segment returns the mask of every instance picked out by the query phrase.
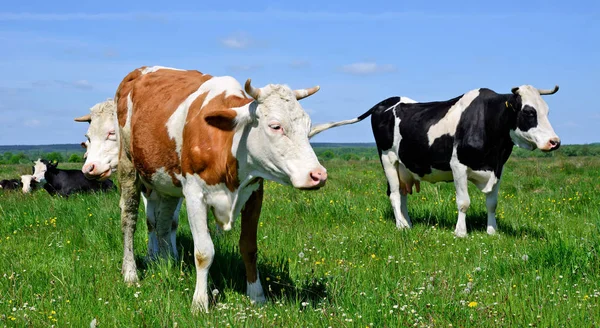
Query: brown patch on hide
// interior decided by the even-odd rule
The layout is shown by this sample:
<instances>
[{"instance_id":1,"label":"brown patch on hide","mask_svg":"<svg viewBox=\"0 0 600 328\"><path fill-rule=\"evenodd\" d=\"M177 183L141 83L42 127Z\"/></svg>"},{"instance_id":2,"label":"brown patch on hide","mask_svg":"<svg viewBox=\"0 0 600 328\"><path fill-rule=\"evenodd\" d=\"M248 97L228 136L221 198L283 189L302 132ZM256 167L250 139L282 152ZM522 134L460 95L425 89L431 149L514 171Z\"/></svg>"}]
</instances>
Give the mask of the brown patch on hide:
<instances>
[{"instance_id":1,"label":"brown patch on hide","mask_svg":"<svg viewBox=\"0 0 600 328\"><path fill-rule=\"evenodd\" d=\"M205 104L206 94L201 95L191 104L187 118L187 125L195 128L189 128L184 131L181 161L182 173L187 174L198 174L207 185L212 185L224 183L230 191L234 191L239 185L237 160L231 152L234 132L234 120L237 114L232 108L241 107L253 102L252 98L241 97L233 95L226 96L224 91Z\"/></svg>"}]
</instances>

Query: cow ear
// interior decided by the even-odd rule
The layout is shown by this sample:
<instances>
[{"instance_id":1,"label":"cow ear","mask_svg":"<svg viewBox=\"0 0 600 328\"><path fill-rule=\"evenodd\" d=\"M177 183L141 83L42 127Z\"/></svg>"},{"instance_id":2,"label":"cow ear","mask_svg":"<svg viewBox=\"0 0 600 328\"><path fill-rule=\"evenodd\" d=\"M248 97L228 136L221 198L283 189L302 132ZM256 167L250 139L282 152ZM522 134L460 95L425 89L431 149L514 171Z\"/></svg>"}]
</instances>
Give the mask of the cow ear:
<instances>
[{"instance_id":1,"label":"cow ear","mask_svg":"<svg viewBox=\"0 0 600 328\"><path fill-rule=\"evenodd\" d=\"M217 128L228 131L233 130L235 123L235 119L237 115L236 111L229 109L221 109L212 111L205 116L205 119L208 124Z\"/></svg>"}]
</instances>

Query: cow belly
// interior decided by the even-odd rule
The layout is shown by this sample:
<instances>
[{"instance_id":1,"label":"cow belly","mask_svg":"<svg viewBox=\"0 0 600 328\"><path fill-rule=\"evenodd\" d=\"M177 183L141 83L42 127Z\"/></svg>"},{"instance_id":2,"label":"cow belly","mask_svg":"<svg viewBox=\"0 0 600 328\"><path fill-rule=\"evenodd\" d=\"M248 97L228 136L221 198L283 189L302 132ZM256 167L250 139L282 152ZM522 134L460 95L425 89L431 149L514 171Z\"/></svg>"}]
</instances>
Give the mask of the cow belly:
<instances>
[{"instance_id":1,"label":"cow belly","mask_svg":"<svg viewBox=\"0 0 600 328\"><path fill-rule=\"evenodd\" d=\"M182 187L174 185L171 175L163 168L159 168L157 171L150 175L150 179L146 178L142 175L142 179L147 186L152 189L162 194L174 197L183 197Z\"/></svg>"},{"instance_id":2,"label":"cow belly","mask_svg":"<svg viewBox=\"0 0 600 328\"><path fill-rule=\"evenodd\" d=\"M419 180L426 181L431 183L444 182L448 182L453 181L453 176L451 171L444 171L435 169L431 169L431 173L423 175L425 176L420 177L418 174L411 172L412 175L415 180Z\"/></svg>"},{"instance_id":3,"label":"cow belly","mask_svg":"<svg viewBox=\"0 0 600 328\"><path fill-rule=\"evenodd\" d=\"M410 186L416 181L426 181L431 183L444 182L452 182L454 179L451 171L444 171L432 169L432 172L421 177L417 174L405 168L405 166L401 164L399 167L399 175L402 182ZM498 180L493 171L475 170L468 169L467 175L467 179L477 186L482 192L486 193L490 192Z\"/></svg>"},{"instance_id":4,"label":"cow belly","mask_svg":"<svg viewBox=\"0 0 600 328\"><path fill-rule=\"evenodd\" d=\"M482 192L487 193L491 192L493 187L498 181L498 179L493 171L486 171L482 170L478 171L469 169L468 168L467 175L468 180L475 184Z\"/></svg>"},{"instance_id":5,"label":"cow belly","mask_svg":"<svg viewBox=\"0 0 600 328\"><path fill-rule=\"evenodd\" d=\"M234 192L229 191L225 184L222 183L214 185L207 185L205 181L196 174L191 174L182 179L183 184L189 184L196 185L196 189L202 190L205 202L212 210L218 224L225 231L230 230L232 226L234 217L234 213L233 209L235 194Z\"/></svg>"}]
</instances>

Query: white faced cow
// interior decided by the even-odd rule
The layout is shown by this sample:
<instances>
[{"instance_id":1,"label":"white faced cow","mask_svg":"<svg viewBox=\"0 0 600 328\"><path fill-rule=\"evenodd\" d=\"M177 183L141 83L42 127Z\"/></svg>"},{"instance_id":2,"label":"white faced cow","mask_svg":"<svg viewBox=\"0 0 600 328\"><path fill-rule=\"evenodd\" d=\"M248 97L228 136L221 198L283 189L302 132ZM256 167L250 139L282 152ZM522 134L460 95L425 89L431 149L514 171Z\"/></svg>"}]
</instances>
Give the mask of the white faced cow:
<instances>
[{"instance_id":1,"label":"white faced cow","mask_svg":"<svg viewBox=\"0 0 600 328\"><path fill-rule=\"evenodd\" d=\"M263 178L301 189L319 189L327 180L327 170L320 164L309 143L311 120L297 101L318 92L319 88L292 90L284 85L270 84L262 88L253 88L248 78L245 86L246 96L240 84L234 78L226 76L218 77L191 70L187 71L162 67L143 67L130 72L120 84L116 93L120 153L118 168L121 191L121 215L124 238L124 254L122 271L125 281L134 283L137 279L133 248L133 238L137 217L141 184L150 187L157 196L157 226L170 223L180 197L185 197L189 220L193 237L197 279L192 304L192 310L208 310L207 277L215 252L207 224L207 213L211 208L223 230L229 230L235 217L241 212L242 228L239 244L247 275L247 294L254 302L264 302L265 298L256 266L256 236L263 195ZM159 235L159 243L170 242Z\"/></svg>"},{"instance_id":2,"label":"white faced cow","mask_svg":"<svg viewBox=\"0 0 600 328\"><path fill-rule=\"evenodd\" d=\"M116 136L117 123L116 110L116 104L111 98L96 104L90 109L90 113L74 119L78 122L88 122L89 126L85 136L87 140L80 145L87 150L84 156L86 160L82 168L85 177L92 180L104 180L111 176L117 169L119 157L119 140ZM171 219L171 223L167 226L161 225L161 231L157 232L156 218L159 209L156 205L159 199L152 190L143 186L141 194L147 218L148 236L148 258L154 259L160 256L164 257L171 256L176 259L178 258L176 236L179 219L179 213L183 198L180 199ZM167 243L159 243L157 233L164 237L168 236L170 240L170 249Z\"/></svg>"},{"instance_id":3,"label":"white faced cow","mask_svg":"<svg viewBox=\"0 0 600 328\"><path fill-rule=\"evenodd\" d=\"M420 181L437 182L454 180L458 213L455 235L461 237L467 236L465 219L470 203L466 181L471 181L485 194L488 215L487 234L495 234L497 227L495 215L499 185L503 167L510 155L514 145L530 150L539 149L546 152L558 149L561 144L548 119L548 106L541 96L555 94L558 90L558 85L552 90L541 90L528 85L512 88L511 94L498 94L486 88L476 89L447 101L420 103L405 97L391 97L377 104L361 116L348 122L359 121L371 115L372 128L383 168L388 182L388 193L398 228L412 227L407 208L407 193L412 194L413 185L419 193Z\"/></svg>"}]
</instances>

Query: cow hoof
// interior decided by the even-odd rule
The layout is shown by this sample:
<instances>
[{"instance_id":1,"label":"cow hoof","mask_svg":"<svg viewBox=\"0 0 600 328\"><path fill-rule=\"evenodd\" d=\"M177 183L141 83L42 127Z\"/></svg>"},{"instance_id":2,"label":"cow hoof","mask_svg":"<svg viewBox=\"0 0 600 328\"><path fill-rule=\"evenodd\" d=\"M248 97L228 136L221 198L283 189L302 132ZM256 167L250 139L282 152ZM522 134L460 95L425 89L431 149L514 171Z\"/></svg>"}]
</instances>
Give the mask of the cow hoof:
<instances>
[{"instance_id":1,"label":"cow hoof","mask_svg":"<svg viewBox=\"0 0 600 328\"><path fill-rule=\"evenodd\" d=\"M246 295L250 298L251 304L256 305L262 305L266 303L266 299L264 295L262 294L260 295Z\"/></svg>"},{"instance_id":2,"label":"cow hoof","mask_svg":"<svg viewBox=\"0 0 600 328\"><path fill-rule=\"evenodd\" d=\"M123 273L124 281L125 283L130 284L130 285L135 283L138 282L138 278L136 273L134 270L133 272L129 271L127 273L127 271Z\"/></svg>"},{"instance_id":3,"label":"cow hoof","mask_svg":"<svg viewBox=\"0 0 600 328\"><path fill-rule=\"evenodd\" d=\"M412 228L412 224L410 222L402 221L397 221L396 224L397 229L401 230L402 229L410 229Z\"/></svg>"},{"instance_id":4,"label":"cow hoof","mask_svg":"<svg viewBox=\"0 0 600 328\"><path fill-rule=\"evenodd\" d=\"M487 229L487 234L490 235L495 235L496 233L497 232L495 227L488 226Z\"/></svg>"},{"instance_id":5,"label":"cow hoof","mask_svg":"<svg viewBox=\"0 0 600 328\"><path fill-rule=\"evenodd\" d=\"M208 304L204 305L194 302L193 301L191 308L191 312L194 316L195 315L202 313L207 313L209 312L208 308Z\"/></svg>"},{"instance_id":6,"label":"cow hoof","mask_svg":"<svg viewBox=\"0 0 600 328\"><path fill-rule=\"evenodd\" d=\"M191 310L192 314L204 313L208 313L209 312L208 307L208 295L203 295L205 296L198 299L197 300L195 296L193 300L192 301Z\"/></svg>"},{"instance_id":7,"label":"cow hoof","mask_svg":"<svg viewBox=\"0 0 600 328\"><path fill-rule=\"evenodd\" d=\"M460 231L456 230L454 233L456 237L460 238L464 238L468 235L466 231Z\"/></svg>"},{"instance_id":8,"label":"cow hoof","mask_svg":"<svg viewBox=\"0 0 600 328\"><path fill-rule=\"evenodd\" d=\"M262 286L260 283L260 280L257 279L257 281L253 283L247 282L247 292L246 294L249 298L252 304L262 304L266 303L266 300Z\"/></svg>"}]
</instances>

